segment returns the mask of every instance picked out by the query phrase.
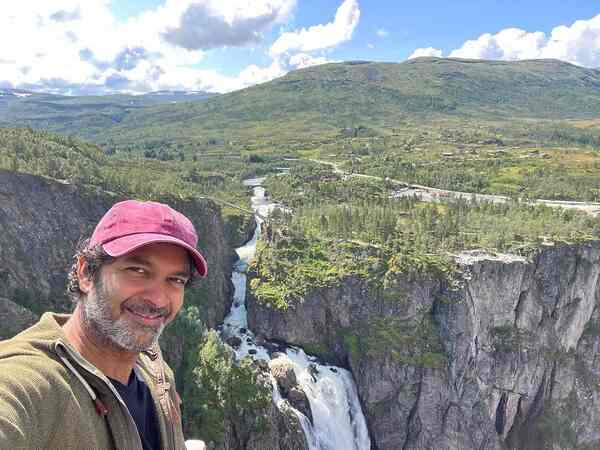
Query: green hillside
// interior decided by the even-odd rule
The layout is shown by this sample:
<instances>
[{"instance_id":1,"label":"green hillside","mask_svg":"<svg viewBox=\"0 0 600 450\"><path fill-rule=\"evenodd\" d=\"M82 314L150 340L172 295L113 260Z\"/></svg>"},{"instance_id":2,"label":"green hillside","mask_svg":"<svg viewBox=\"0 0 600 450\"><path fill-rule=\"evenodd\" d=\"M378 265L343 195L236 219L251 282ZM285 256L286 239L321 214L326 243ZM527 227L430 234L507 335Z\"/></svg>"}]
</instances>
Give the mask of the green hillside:
<instances>
[{"instance_id":1,"label":"green hillside","mask_svg":"<svg viewBox=\"0 0 600 450\"><path fill-rule=\"evenodd\" d=\"M106 95L68 96L9 89L0 89L0 124L21 126L26 125L36 128L50 130L66 134L74 134L84 137L101 134L102 130L110 127L122 121L125 116L134 110L162 104L174 104L180 102L189 102L202 101L215 95L205 92L159 91L141 95L120 94Z\"/></svg>"},{"instance_id":2,"label":"green hillside","mask_svg":"<svg viewBox=\"0 0 600 450\"><path fill-rule=\"evenodd\" d=\"M328 136L338 134L341 128L361 126L378 130L394 127L405 118L431 120L449 116L496 120L520 117L555 119L599 117L600 113L600 72L553 60L507 62L428 58L421 58L400 63L349 62L324 65L296 71L276 80L195 104L166 105L132 112L121 122L111 128L110 135L117 143L130 142L135 139L213 139L257 138L278 141L300 137Z\"/></svg>"},{"instance_id":3,"label":"green hillside","mask_svg":"<svg viewBox=\"0 0 600 450\"><path fill-rule=\"evenodd\" d=\"M268 144L326 138L338 135L343 128L364 128L376 133L401 125L404 120L432 121L451 118L502 121L516 118L559 119L584 119L600 117L600 71L583 68L555 60L537 60L510 62L431 58L420 58L399 63L351 62L328 64L295 71L273 81L200 102L190 102L152 106L146 103L129 107L118 96L96 97L86 102L84 97L31 101L28 108L3 110L0 101L0 122L31 126L89 138L103 146L124 148L146 143L157 145L178 143L206 150L206 142L253 141Z\"/></svg>"}]
</instances>

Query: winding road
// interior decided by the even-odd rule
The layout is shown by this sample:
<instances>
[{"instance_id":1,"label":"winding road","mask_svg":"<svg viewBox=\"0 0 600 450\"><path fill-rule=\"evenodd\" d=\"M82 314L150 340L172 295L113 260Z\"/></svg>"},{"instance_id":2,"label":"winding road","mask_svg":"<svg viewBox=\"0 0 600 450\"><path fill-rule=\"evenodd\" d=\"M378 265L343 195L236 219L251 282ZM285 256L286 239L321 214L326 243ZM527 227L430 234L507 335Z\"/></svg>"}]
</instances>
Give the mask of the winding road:
<instances>
[{"instance_id":1,"label":"winding road","mask_svg":"<svg viewBox=\"0 0 600 450\"><path fill-rule=\"evenodd\" d=\"M415 184L406 183L404 181L370 175L354 173L350 173L339 168L339 164L329 161L313 159L308 160L333 167L333 172L343 176L350 177L357 177L390 182L402 186L392 194L395 198L406 197L416 197L422 201L433 202L443 202L460 199L470 201L500 203L505 203L512 200L510 197L500 195L484 194L480 194L448 190L436 188ZM579 210L596 217L600 215L600 203L591 202L563 201L537 199L525 201L527 204L538 205L542 205L559 208Z\"/></svg>"}]
</instances>

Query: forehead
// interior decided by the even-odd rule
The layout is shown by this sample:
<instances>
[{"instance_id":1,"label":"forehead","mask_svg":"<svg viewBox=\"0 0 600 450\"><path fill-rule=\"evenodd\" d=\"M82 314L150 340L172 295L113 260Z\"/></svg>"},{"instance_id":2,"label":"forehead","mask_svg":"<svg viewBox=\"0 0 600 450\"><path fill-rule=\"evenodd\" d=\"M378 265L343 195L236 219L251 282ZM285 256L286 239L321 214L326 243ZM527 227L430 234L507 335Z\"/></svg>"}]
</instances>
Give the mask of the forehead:
<instances>
[{"instance_id":1,"label":"forehead","mask_svg":"<svg viewBox=\"0 0 600 450\"><path fill-rule=\"evenodd\" d=\"M165 243L153 243L144 246L118 258L116 260L124 263L129 262L135 262L150 265L157 268L168 270L189 271L189 253L184 249L176 245Z\"/></svg>"}]
</instances>

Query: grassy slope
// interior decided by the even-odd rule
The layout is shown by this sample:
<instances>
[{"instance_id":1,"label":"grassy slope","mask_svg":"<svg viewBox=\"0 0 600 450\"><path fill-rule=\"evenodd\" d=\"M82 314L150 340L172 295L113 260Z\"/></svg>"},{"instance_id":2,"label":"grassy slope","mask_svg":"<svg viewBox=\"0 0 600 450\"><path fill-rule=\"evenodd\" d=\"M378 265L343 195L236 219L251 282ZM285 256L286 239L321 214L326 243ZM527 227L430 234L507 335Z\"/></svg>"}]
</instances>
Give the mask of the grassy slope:
<instances>
[{"instance_id":1,"label":"grassy slope","mask_svg":"<svg viewBox=\"0 0 600 450\"><path fill-rule=\"evenodd\" d=\"M3 114L14 122L90 138L101 144L113 143L120 145L143 141L205 141L211 138L231 140L259 140L263 142L288 142L298 139L331 137L339 133L340 128L363 126L378 129L393 127L405 118L438 119L445 117L468 117L491 120L524 117L555 119L574 119L595 118L600 115L600 72L553 60L543 60L511 62L428 58L420 58L400 63L352 62L329 64L295 71L273 81L210 99L204 102L168 104L130 108L116 97L94 97L90 104L84 98L43 100L32 99L28 110L24 105Z\"/></svg>"},{"instance_id":2,"label":"grassy slope","mask_svg":"<svg viewBox=\"0 0 600 450\"><path fill-rule=\"evenodd\" d=\"M195 104L165 105L133 112L111 129L110 134L118 141L148 138L176 139L182 135L200 138L209 136L231 138L293 139L299 136L331 135L339 132L342 127L364 126L376 128L392 127L405 117L438 118L449 115L494 119L518 116L556 119L597 117L600 113L600 72L552 60L508 62L480 61L432 58L421 58L400 63L336 63L295 71L277 80Z\"/></svg>"},{"instance_id":3,"label":"grassy slope","mask_svg":"<svg viewBox=\"0 0 600 450\"><path fill-rule=\"evenodd\" d=\"M134 110L162 104L172 104L176 102L187 102L202 101L214 95L200 92L189 94L178 92L163 92L140 95L133 95L123 94L96 96L68 96L38 93L32 93L28 96L0 95L0 123L8 125L25 125L67 134L74 134L84 137L99 135L104 130L122 121L127 114Z\"/></svg>"}]
</instances>

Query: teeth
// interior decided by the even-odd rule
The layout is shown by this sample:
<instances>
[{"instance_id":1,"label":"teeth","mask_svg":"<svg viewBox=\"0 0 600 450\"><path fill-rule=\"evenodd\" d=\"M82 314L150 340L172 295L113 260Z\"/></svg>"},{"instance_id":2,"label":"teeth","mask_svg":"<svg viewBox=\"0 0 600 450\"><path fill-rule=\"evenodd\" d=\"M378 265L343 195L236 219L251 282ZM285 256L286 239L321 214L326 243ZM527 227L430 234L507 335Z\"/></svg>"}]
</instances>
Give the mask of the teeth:
<instances>
[{"instance_id":1,"label":"teeth","mask_svg":"<svg viewBox=\"0 0 600 450\"><path fill-rule=\"evenodd\" d=\"M158 315L154 315L138 314L141 315L141 316L146 318L153 319L159 317Z\"/></svg>"},{"instance_id":2,"label":"teeth","mask_svg":"<svg viewBox=\"0 0 600 450\"><path fill-rule=\"evenodd\" d=\"M159 317L160 317L160 314L159 313L153 314L149 314L143 313L139 311L135 311L135 310L130 309L128 310L134 314L135 314L144 318L151 319L155 319Z\"/></svg>"}]
</instances>

